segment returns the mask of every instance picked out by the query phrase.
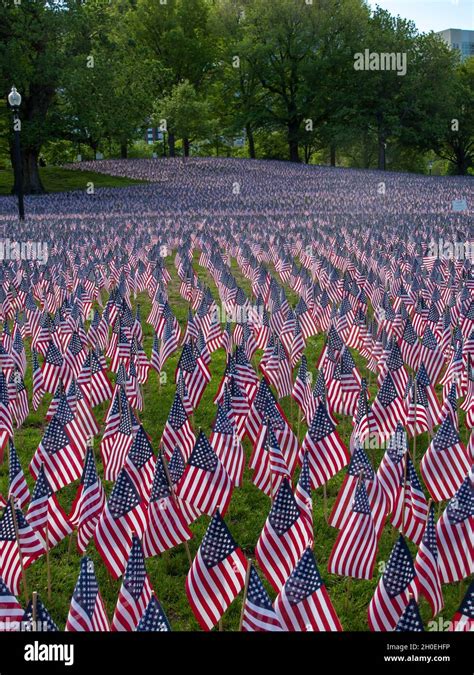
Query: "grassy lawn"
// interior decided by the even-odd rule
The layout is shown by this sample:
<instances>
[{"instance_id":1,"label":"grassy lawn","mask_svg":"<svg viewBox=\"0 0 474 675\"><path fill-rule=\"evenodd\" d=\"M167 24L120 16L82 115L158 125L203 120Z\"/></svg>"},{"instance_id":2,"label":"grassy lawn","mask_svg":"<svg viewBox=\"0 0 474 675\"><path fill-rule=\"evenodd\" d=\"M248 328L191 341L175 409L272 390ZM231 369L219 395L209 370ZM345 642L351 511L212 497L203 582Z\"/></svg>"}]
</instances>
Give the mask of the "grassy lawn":
<instances>
[{"instance_id":1,"label":"grassy lawn","mask_svg":"<svg viewBox=\"0 0 474 675\"><path fill-rule=\"evenodd\" d=\"M348 631L366 631L368 605L398 534L387 520L380 542L374 576L371 581L351 580L327 573L328 559L338 532L326 523L325 510L330 513L345 475L343 471L327 483L327 505L325 509L322 487L313 493L315 545L314 550L319 568L344 629ZM174 630L199 630L185 593L185 579L189 568L184 546L179 546L160 555L146 560L147 568L152 584ZM51 551L52 598L48 601L46 560L44 556L27 570L29 592L36 589L60 629L64 629L70 602L79 571L80 556L75 548L75 534L71 547L68 537ZM255 546L270 508L270 500L253 485L251 472L246 468L242 488L235 488L225 519L234 537L247 556L253 560ZM164 366L168 381L159 386L157 373L151 370L144 388L144 410L138 416L151 439L156 453L175 392L174 373L181 350L172 355ZM44 432L45 415L51 396L47 395L37 412L31 411L23 427L15 431L15 443L30 489L35 485L27 468ZM213 400L225 368L225 353L220 349L212 354L211 372L213 376L194 415L194 429L201 427L208 436L216 411ZM97 577L108 615L112 618L121 582L112 580L92 541L86 553L94 560ZM186 324L188 305L179 294L180 283L173 262L173 255L165 259L171 278L168 288L170 304L182 327ZM443 586L445 606L441 614L446 619L451 619L468 585L468 579L460 583ZM154 330L146 321L152 305L147 294L141 293L133 303L140 302L145 351L150 355ZM298 407L287 397L280 402L301 442L307 429L305 424L298 425ZM306 350L310 370L315 377L315 365L324 343L324 336L320 334L309 339ZM238 630L241 601L241 594L222 617L224 631ZM194 537L188 544L194 558L210 519L202 515L191 527ZM77 482L64 488L58 495L61 504L68 514L77 488ZM199 266L197 253L194 258L194 267L202 281L208 284L218 301L217 289L207 270ZM352 427L350 417L339 417L338 431L347 445ZM359 371L369 379L372 397L375 391L375 377L369 375L364 358L354 353ZM0 465L0 492L6 496L8 489L8 461ZM419 472L419 460L429 441L427 433L418 437L416 465ZM231 269L239 284L249 293L249 282L242 275L233 259ZM108 403L93 409L102 433ZM99 475L103 477L99 438L95 439L94 449ZM420 605L426 628L431 617L428 604L422 598ZM467 431L461 410L460 427L462 442L467 443ZM31 393L31 367L27 368L26 387ZM384 450L375 450L373 459L379 464ZM248 460L251 452L249 440L245 438L244 445ZM288 300L294 304L297 296L287 288ZM113 484L107 482L104 488L109 495ZM408 541L412 554L416 555L416 547ZM274 599L274 594L265 580L265 585ZM31 350L26 346L29 359Z\"/></svg>"},{"instance_id":2,"label":"grassy lawn","mask_svg":"<svg viewBox=\"0 0 474 675\"><path fill-rule=\"evenodd\" d=\"M64 169L60 167L45 167L40 169L40 177L47 192L56 192L76 190L85 190L87 187L87 183L92 182L95 188L108 187L123 187L135 184L144 183L144 181L102 174L89 171L85 171ZM13 183L13 170L0 170L0 195L10 195Z\"/></svg>"}]
</instances>

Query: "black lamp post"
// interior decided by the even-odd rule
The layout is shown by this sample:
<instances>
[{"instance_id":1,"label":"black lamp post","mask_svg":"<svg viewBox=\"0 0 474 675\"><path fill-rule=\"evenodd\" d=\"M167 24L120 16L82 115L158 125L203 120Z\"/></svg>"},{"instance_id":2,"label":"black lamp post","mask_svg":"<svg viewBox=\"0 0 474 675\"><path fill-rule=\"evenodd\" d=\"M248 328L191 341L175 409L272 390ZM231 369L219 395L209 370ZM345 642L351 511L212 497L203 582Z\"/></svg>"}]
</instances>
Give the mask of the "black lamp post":
<instances>
[{"instance_id":1,"label":"black lamp post","mask_svg":"<svg viewBox=\"0 0 474 675\"><path fill-rule=\"evenodd\" d=\"M20 139L20 134L21 122L19 116L19 108L21 104L22 97L15 87L13 86L9 95L8 96L8 101L13 114L14 136L15 182L18 199L18 205L19 219L24 221L24 205L23 190L22 169Z\"/></svg>"}]
</instances>

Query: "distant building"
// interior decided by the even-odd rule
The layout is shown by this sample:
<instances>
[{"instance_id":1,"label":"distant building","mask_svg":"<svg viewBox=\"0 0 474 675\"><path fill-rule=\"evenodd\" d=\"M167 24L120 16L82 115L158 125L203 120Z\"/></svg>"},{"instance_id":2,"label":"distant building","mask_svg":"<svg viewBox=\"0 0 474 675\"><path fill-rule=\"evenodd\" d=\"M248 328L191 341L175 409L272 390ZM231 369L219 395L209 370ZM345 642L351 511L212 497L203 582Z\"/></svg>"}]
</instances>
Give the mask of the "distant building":
<instances>
[{"instance_id":1,"label":"distant building","mask_svg":"<svg viewBox=\"0 0 474 675\"><path fill-rule=\"evenodd\" d=\"M474 56L474 30L450 29L445 29L447 30L437 32L452 49L460 51L462 61L468 58Z\"/></svg>"}]
</instances>

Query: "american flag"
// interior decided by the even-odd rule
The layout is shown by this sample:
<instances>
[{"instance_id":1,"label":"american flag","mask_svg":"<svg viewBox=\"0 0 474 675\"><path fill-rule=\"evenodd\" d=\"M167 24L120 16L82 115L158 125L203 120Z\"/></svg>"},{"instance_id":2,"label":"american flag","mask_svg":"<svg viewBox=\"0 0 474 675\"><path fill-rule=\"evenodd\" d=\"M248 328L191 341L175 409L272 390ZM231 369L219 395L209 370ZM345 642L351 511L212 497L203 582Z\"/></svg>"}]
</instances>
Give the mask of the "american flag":
<instances>
[{"instance_id":1,"label":"american flag","mask_svg":"<svg viewBox=\"0 0 474 675\"><path fill-rule=\"evenodd\" d=\"M146 501L149 500L155 469L156 461L150 440L141 424L136 433L129 451L126 457L125 464L130 476L134 483L137 490Z\"/></svg>"},{"instance_id":2,"label":"american flag","mask_svg":"<svg viewBox=\"0 0 474 675\"><path fill-rule=\"evenodd\" d=\"M147 512L146 505L136 489L125 466L120 472L105 507L97 524L94 536L96 546L100 554L111 574L115 579L122 575L125 569L132 542L132 532L136 533L138 537L142 537L146 526Z\"/></svg>"},{"instance_id":3,"label":"american flag","mask_svg":"<svg viewBox=\"0 0 474 675\"><path fill-rule=\"evenodd\" d=\"M420 468L425 485L434 501L439 501L450 499L462 483L471 466L471 462L465 447L461 442L453 421L449 414L444 419L436 434L421 461Z\"/></svg>"},{"instance_id":4,"label":"american flag","mask_svg":"<svg viewBox=\"0 0 474 675\"><path fill-rule=\"evenodd\" d=\"M472 475L468 475L454 496L449 502L444 512L438 521L436 530L438 542L439 565L442 583L452 583L461 580L474 574L474 484Z\"/></svg>"},{"instance_id":5,"label":"american flag","mask_svg":"<svg viewBox=\"0 0 474 675\"><path fill-rule=\"evenodd\" d=\"M417 580L412 558L404 538L401 534L392 550L384 571L369 605L368 612L368 618L369 626L372 631L394 631L402 615L412 596L417 598Z\"/></svg>"},{"instance_id":6,"label":"american flag","mask_svg":"<svg viewBox=\"0 0 474 675\"><path fill-rule=\"evenodd\" d=\"M395 430L400 420L404 420L406 416L406 404L402 396L398 394L390 371L387 372L376 397L371 407L371 412L376 425L376 431L381 439L385 439L391 435Z\"/></svg>"},{"instance_id":7,"label":"american flag","mask_svg":"<svg viewBox=\"0 0 474 675\"><path fill-rule=\"evenodd\" d=\"M268 496L273 499L278 490L281 483L285 478L291 479L289 471L275 435L270 424L266 424L264 430L266 442L264 450L260 452L258 462L254 462L255 470L253 477L253 483Z\"/></svg>"},{"instance_id":8,"label":"american flag","mask_svg":"<svg viewBox=\"0 0 474 675\"><path fill-rule=\"evenodd\" d=\"M181 508L181 503L174 494L174 487L169 485L165 469L163 456L159 455L156 464L153 483L148 506L148 517L146 529L143 536L143 549L146 557L157 555L192 538L192 534L188 527ZM171 481L171 471L169 467L169 473Z\"/></svg>"},{"instance_id":9,"label":"american flag","mask_svg":"<svg viewBox=\"0 0 474 675\"><path fill-rule=\"evenodd\" d=\"M63 358L59 349L55 343L50 339L42 369L43 383L43 387L45 391L53 394L58 386L60 380L64 375L64 365Z\"/></svg>"},{"instance_id":10,"label":"american flag","mask_svg":"<svg viewBox=\"0 0 474 675\"><path fill-rule=\"evenodd\" d=\"M331 552L328 564L328 571L332 573L359 579L372 579L378 539L373 517L366 489L362 470L358 483L355 488L354 495L349 514L340 531Z\"/></svg>"},{"instance_id":11,"label":"american flag","mask_svg":"<svg viewBox=\"0 0 474 675\"><path fill-rule=\"evenodd\" d=\"M73 441L69 425L75 420L74 415L64 395L60 401L55 415L51 420L37 449L30 464L30 472L36 480L41 467L42 467L54 491L58 491L72 482L80 478L84 459L85 449L83 445Z\"/></svg>"},{"instance_id":12,"label":"american flag","mask_svg":"<svg viewBox=\"0 0 474 675\"><path fill-rule=\"evenodd\" d=\"M233 484L226 471L202 430L198 436L196 443L188 460L185 471L178 484L176 492L179 497L203 513L213 515L217 507L224 516L232 495Z\"/></svg>"},{"instance_id":13,"label":"american flag","mask_svg":"<svg viewBox=\"0 0 474 675\"><path fill-rule=\"evenodd\" d=\"M416 600L412 598L407 605L397 624L395 631L398 632L423 632L424 630L418 604Z\"/></svg>"},{"instance_id":14,"label":"american flag","mask_svg":"<svg viewBox=\"0 0 474 675\"><path fill-rule=\"evenodd\" d=\"M171 631L171 627L167 618L153 591L152 592L152 596L144 612L136 629L137 632L167 632Z\"/></svg>"},{"instance_id":15,"label":"american flag","mask_svg":"<svg viewBox=\"0 0 474 675\"><path fill-rule=\"evenodd\" d=\"M279 632L283 630L279 620L274 610L272 602L253 564L249 562L249 576L247 592L244 605L242 612L241 630L245 632Z\"/></svg>"},{"instance_id":16,"label":"american flag","mask_svg":"<svg viewBox=\"0 0 474 675\"><path fill-rule=\"evenodd\" d=\"M44 466L41 466L37 476L27 513L27 519L33 529L38 532L47 543L49 548L56 546L63 539L72 532L72 526L52 489L44 470Z\"/></svg>"},{"instance_id":17,"label":"american flag","mask_svg":"<svg viewBox=\"0 0 474 675\"><path fill-rule=\"evenodd\" d=\"M426 523L425 531L416 556L415 563L415 570L417 577L419 590L427 599L431 607L433 616L439 613L444 606L441 577L438 560L438 551L436 530L434 516L434 507L431 505Z\"/></svg>"},{"instance_id":18,"label":"american flag","mask_svg":"<svg viewBox=\"0 0 474 675\"><path fill-rule=\"evenodd\" d=\"M469 586L465 596L452 620L452 624L449 630L451 631L464 632L474 632L474 581L472 581Z\"/></svg>"},{"instance_id":19,"label":"american flag","mask_svg":"<svg viewBox=\"0 0 474 675\"><path fill-rule=\"evenodd\" d=\"M179 360L176 372L176 381L179 374L182 373L188 392L192 404L195 409L198 406L204 391L211 377L207 367L200 359L196 360L193 351L193 347L191 343L185 343L183 347L182 353Z\"/></svg>"},{"instance_id":20,"label":"american flag","mask_svg":"<svg viewBox=\"0 0 474 675\"><path fill-rule=\"evenodd\" d=\"M17 505L21 510L27 504L30 498L29 490L19 459L13 442L10 438L9 443L9 486L8 497L14 496Z\"/></svg>"},{"instance_id":21,"label":"american flag","mask_svg":"<svg viewBox=\"0 0 474 675\"><path fill-rule=\"evenodd\" d=\"M81 558L80 569L80 573L73 594L67 619L65 631L70 632L106 632L110 630L109 622L101 595L99 589L95 573L93 561L87 557Z\"/></svg>"},{"instance_id":22,"label":"american flag","mask_svg":"<svg viewBox=\"0 0 474 675\"><path fill-rule=\"evenodd\" d=\"M113 439L113 443L109 446L107 446L108 452L103 454L104 462L104 479L113 481L116 480L119 473L125 462L125 459L132 445L133 441L132 413L130 404L123 389L121 389L118 401L119 405L119 419L118 428Z\"/></svg>"},{"instance_id":23,"label":"american flag","mask_svg":"<svg viewBox=\"0 0 474 675\"><path fill-rule=\"evenodd\" d=\"M348 451L338 434L335 426L329 416L324 403L320 402L317 408L301 447L300 459L308 452L311 483L312 488L315 489L323 485L349 463Z\"/></svg>"},{"instance_id":24,"label":"american flag","mask_svg":"<svg viewBox=\"0 0 474 675\"><path fill-rule=\"evenodd\" d=\"M314 542L313 519L313 507L311 491L311 486L309 468L309 461L308 454L305 453L300 473L294 494L295 495L295 499L300 509L302 518L306 528L307 538L307 546L313 547L312 546Z\"/></svg>"},{"instance_id":25,"label":"american flag","mask_svg":"<svg viewBox=\"0 0 474 675\"><path fill-rule=\"evenodd\" d=\"M205 534L186 579L186 593L193 612L202 629L208 631L212 629L244 586L248 562L243 553L234 540L220 513L216 511Z\"/></svg>"},{"instance_id":26,"label":"american flag","mask_svg":"<svg viewBox=\"0 0 474 675\"><path fill-rule=\"evenodd\" d=\"M0 566L3 580L16 597L20 591L21 561L20 556L22 557L24 569L28 568L34 561L44 553L44 543L30 525L19 509L14 509L18 528L19 542L16 537L14 518L11 502L8 502L4 512L0 519Z\"/></svg>"},{"instance_id":27,"label":"american flag","mask_svg":"<svg viewBox=\"0 0 474 675\"><path fill-rule=\"evenodd\" d=\"M7 631L14 631L18 630L20 622L23 616L23 610L15 596L10 590L1 577L0 578L0 632Z\"/></svg>"},{"instance_id":28,"label":"american flag","mask_svg":"<svg viewBox=\"0 0 474 675\"><path fill-rule=\"evenodd\" d=\"M216 417L210 439L210 444L218 457L235 486L240 486L242 482L243 473L245 465L245 454L241 443L234 426L230 419L224 407L220 404L218 404Z\"/></svg>"},{"instance_id":29,"label":"american flag","mask_svg":"<svg viewBox=\"0 0 474 675\"><path fill-rule=\"evenodd\" d=\"M189 422L188 417L178 392L176 392L167 421L164 428L161 443L165 451L168 460L176 447L180 447L186 462L191 454L191 453L196 442L196 438Z\"/></svg>"},{"instance_id":30,"label":"american flag","mask_svg":"<svg viewBox=\"0 0 474 675\"><path fill-rule=\"evenodd\" d=\"M279 592L307 546L308 538L307 517L303 516L292 490L289 480L284 479L275 497L265 524L255 547L255 555L261 569L275 590Z\"/></svg>"},{"instance_id":31,"label":"american flag","mask_svg":"<svg viewBox=\"0 0 474 675\"><path fill-rule=\"evenodd\" d=\"M389 438L385 452L377 472L377 479L385 493L387 501L387 513L393 512L399 497L400 489L403 479L405 466L405 462L404 458L408 450L408 444L406 434L400 422L395 431Z\"/></svg>"},{"instance_id":32,"label":"american flag","mask_svg":"<svg viewBox=\"0 0 474 675\"><path fill-rule=\"evenodd\" d=\"M69 515L69 519L72 524L77 530L77 545L78 549L81 553L85 553L88 544L94 533L96 525L105 506L105 493L96 470L93 448L90 445L86 453L86 457L80 483Z\"/></svg>"},{"instance_id":33,"label":"american flag","mask_svg":"<svg viewBox=\"0 0 474 675\"><path fill-rule=\"evenodd\" d=\"M418 545L421 541L425 527L426 521L428 514L428 506L424 492L413 463L408 451L404 454L404 472L400 480L399 488L395 495L395 500L391 519L392 525L408 538Z\"/></svg>"},{"instance_id":34,"label":"american flag","mask_svg":"<svg viewBox=\"0 0 474 675\"><path fill-rule=\"evenodd\" d=\"M330 525L338 529L344 527L351 513L351 505L353 501L356 488L362 473L364 483L373 517L377 540L381 535L387 514L387 501L384 490L377 477L362 446L356 442L344 481L339 491L328 521Z\"/></svg>"},{"instance_id":35,"label":"american flag","mask_svg":"<svg viewBox=\"0 0 474 675\"><path fill-rule=\"evenodd\" d=\"M22 620L22 630L29 632L33 631L48 632L57 632L59 629L38 595L36 602L35 613L33 609L33 599L29 601L28 605L24 613ZM34 613L36 617L34 620Z\"/></svg>"},{"instance_id":36,"label":"american flag","mask_svg":"<svg viewBox=\"0 0 474 675\"><path fill-rule=\"evenodd\" d=\"M132 545L128 559L111 626L112 631L135 631L147 607L152 595L152 590L150 581L145 566L145 559L140 541L135 534L132 538Z\"/></svg>"},{"instance_id":37,"label":"american flag","mask_svg":"<svg viewBox=\"0 0 474 675\"><path fill-rule=\"evenodd\" d=\"M342 631L342 627L317 566L314 555L309 547L303 553L275 601L274 605L275 611L284 630L294 632L325 632L329 631L336 632Z\"/></svg>"}]
</instances>

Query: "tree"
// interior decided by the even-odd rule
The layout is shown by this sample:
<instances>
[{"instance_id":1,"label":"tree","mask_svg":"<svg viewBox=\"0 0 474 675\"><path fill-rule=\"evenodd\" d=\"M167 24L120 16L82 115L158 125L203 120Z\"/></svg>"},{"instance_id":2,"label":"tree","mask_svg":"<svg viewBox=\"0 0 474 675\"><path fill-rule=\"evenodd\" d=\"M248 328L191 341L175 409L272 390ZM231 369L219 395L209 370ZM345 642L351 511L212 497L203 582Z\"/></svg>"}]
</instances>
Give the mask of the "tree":
<instances>
[{"instance_id":1,"label":"tree","mask_svg":"<svg viewBox=\"0 0 474 675\"><path fill-rule=\"evenodd\" d=\"M158 124L166 121L166 130L175 136L183 139L183 149L185 158L189 156L191 142L198 138L205 138L209 130L209 110L206 102L199 99L193 86L187 80L174 86L169 95L160 100L156 104L156 116Z\"/></svg>"},{"instance_id":2,"label":"tree","mask_svg":"<svg viewBox=\"0 0 474 675\"><path fill-rule=\"evenodd\" d=\"M136 9L130 14L130 22L136 42L146 46L161 67L156 83L158 89L155 93L155 98L171 92L172 88L187 80L199 94L214 66L215 56L215 45L208 27L208 22L210 7L206 0L168 0L164 5L154 0L137 0ZM170 147L170 155L174 156L174 134L169 132L168 139ZM190 139L185 139L187 146Z\"/></svg>"},{"instance_id":3,"label":"tree","mask_svg":"<svg viewBox=\"0 0 474 675\"><path fill-rule=\"evenodd\" d=\"M65 63L63 43L69 17L63 2L59 0L32 0L16 5L12 2L0 2L0 79L1 87L6 97L13 83L23 96L20 114L21 124L21 154L23 189L25 194L44 192L38 169L38 160L41 148L45 141L55 136L57 120L51 113ZM13 134L9 140L12 165L15 160L13 150ZM8 114L7 108L3 114Z\"/></svg>"},{"instance_id":4,"label":"tree","mask_svg":"<svg viewBox=\"0 0 474 675\"><path fill-rule=\"evenodd\" d=\"M446 159L452 164L454 173L461 175L466 175L469 169L474 166L474 56L458 65L453 84L453 93L451 103L451 114L446 118L444 131L434 148L439 157Z\"/></svg>"}]
</instances>

